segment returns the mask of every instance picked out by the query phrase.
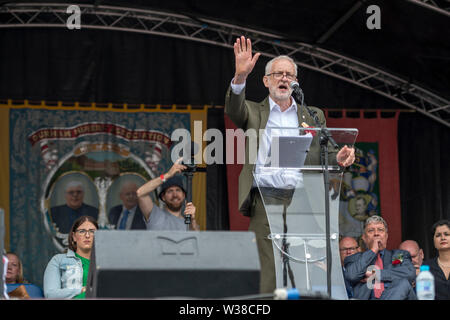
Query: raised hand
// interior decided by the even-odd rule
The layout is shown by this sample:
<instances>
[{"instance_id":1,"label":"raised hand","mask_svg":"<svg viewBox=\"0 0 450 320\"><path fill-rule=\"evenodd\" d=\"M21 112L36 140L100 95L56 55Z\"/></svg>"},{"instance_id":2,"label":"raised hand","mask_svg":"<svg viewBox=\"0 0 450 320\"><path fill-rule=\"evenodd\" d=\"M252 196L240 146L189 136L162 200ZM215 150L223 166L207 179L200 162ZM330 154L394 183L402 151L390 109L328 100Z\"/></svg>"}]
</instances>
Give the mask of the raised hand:
<instances>
[{"instance_id":1,"label":"raised hand","mask_svg":"<svg viewBox=\"0 0 450 320\"><path fill-rule=\"evenodd\" d=\"M179 158L179 159L175 161L174 165L170 168L168 172L165 176L167 177L165 178L170 178L174 176L178 173L179 173L187 168L187 167L181 164L183 158Z\"/></svg>"},{"instance_id":2,"label":"raised hand","mask_svg":"<svg viewBox=\"0 0 450 320\"><path fill-rule=\"evenodd\" d=\"M368 246L367 244L368 249L372 250L373 252L377 254L379 251L383 250L383 246L381 242L377 239L376 238L369 241Z\"/></svg>"},{"instance_id":3,"label":"raised hand","mask_svg":"<svg viewBox=\"0 0 450 320\"><path fill-rule=\"evenodd\" d=\"M257 53L254 55L252 55L252 49L251 40L242 36L238 38L234 44L235 62L235 73L234 84L240 84L244 83L247 77L252 71L261 53Z\"/></svg>"}]
</instances>

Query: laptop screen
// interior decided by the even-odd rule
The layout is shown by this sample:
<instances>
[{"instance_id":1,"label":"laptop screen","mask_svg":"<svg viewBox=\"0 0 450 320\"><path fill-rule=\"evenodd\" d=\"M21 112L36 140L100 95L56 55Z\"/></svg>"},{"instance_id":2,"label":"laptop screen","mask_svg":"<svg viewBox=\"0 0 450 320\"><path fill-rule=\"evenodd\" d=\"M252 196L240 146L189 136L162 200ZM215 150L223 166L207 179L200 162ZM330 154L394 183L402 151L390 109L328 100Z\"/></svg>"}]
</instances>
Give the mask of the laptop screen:
<instances>
[{"instance_id":1,"label":"laptop screen","mask_svg":"<svg viewBox=\"0 0 450 320\"><path fill-rule=\"evenodd\" d=\"M297 136L276 136L272 137L271 145L269 150L270 160L271 160L269 165L270 167L293 168L300 168L304 166L305 160L311 144L313 137L310 133L305 135Z\"/></svg>"}]
</instances>

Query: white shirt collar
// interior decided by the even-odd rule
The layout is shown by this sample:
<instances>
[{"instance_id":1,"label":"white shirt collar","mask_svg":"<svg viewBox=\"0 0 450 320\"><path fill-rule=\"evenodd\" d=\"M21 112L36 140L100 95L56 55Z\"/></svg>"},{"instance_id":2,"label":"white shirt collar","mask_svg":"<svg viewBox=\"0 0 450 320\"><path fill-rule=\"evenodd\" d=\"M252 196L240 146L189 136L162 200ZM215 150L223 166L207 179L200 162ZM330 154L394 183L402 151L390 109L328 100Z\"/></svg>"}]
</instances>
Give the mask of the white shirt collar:
<instances>
[{"instance_id":1,"label":"white shirt collar","mask_svg":"<svg viewBox=\"0 0 450 320\"><path fill-rule=\"evenodd\" d=\"M137 207L137 205L135 206L127 211L129 211L129 213L134 213ZM128 209L124 206L123 207L122 213L123 212Z\"/></svg>"},{"instance_id":2,"label":"white shirt collar","mask_svg":"<svg viewBox=\"0 0 450 320\"><path fill-rule=\"evenodd\" d=\"M276 105L280 111L281 109L280 107L270 96L269 94L269 102L270 110L271 112ZM286 109L286 111L292 108L297 112L297 105L294 98L290 97L292 102L292 103L288 109Z\"/></svg>"}]
</instances>

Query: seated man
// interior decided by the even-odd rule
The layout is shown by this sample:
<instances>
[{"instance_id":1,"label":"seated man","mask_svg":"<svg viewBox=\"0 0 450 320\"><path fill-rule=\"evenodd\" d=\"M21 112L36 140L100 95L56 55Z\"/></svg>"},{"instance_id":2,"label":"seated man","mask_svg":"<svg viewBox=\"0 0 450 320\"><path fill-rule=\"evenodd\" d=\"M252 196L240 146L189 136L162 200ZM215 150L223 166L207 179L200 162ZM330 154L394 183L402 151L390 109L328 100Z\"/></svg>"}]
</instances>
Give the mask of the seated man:
<instances>
[{"instance_id":1,"label":"seated man","mask_svg":"<svg viewBox=\"0 0 450 320\"><path fill-rule=\"evenodd\" d=\"M361 251L361 250L356 239L355 238L346 236L342 238L339 242L339 247L341 263L343 272L345 272L344 263L345 258L356 253ZM344 278L347 294L349 298L353 298L353 289L349 282Z\"/></svg>"},{"instance_id":2,"label":"seated man","mask_svg":"<svg viewBox=\"0 0 450 320\"><path fill-rule=\"evenodd\" d=\"M388 230L386 222L379 216L376 215L368 218L365 222L364 231L362 238L367 248L365 252L356 253L345 258L344 263L345 272L344 277L349 281L353 288L353 297L357 299L370 300L368 299L395 300L413 300L417 298L411 285L415 279L416 273L409 252L402 250L387 250L386 247L388 236Z\"/></svg>"},{"instance_id":3,"label":"seated man","mask_svg":"<svg viewBox=\"0 0 450 320\"><path fill-rule=\"evenodd\" d=\"M416 270L416 274L417 276L420 272L420 267L422 264L424 257L424 253L417 242L413 240L404 240L399 246L399 250L404 250L409 252L411 256L412 262Z\"/></svg>"}]
</instances>

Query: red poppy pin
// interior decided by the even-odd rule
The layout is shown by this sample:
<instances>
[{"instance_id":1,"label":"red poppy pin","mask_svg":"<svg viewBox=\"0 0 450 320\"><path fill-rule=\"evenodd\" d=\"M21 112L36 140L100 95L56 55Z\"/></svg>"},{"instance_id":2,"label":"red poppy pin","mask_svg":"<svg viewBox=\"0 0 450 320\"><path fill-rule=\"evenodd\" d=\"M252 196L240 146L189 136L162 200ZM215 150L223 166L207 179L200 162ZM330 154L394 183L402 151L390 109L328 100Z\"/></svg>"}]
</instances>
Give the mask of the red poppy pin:
<instances>
[{"instance_id":1,"label":"red poppy pin","mask_svg":"<svg viewBox=\"0 0 450 320\"><path fill-rule=\"evenodd\" d=\"M313 137L315 136L317 132L314 130L304 130L305 133L308 134L306 133L311 133ZM301 123L302 127L307 128L315 128L310 126L304 122Z\"/></svg>"},{"instance_id":2,"label":"red poppy pin","mask_svg":"<svg viewBox=\"0 0 450 320\"><path fill-rule=\"evenodd\" d=\"M397 265L402 263L403 261L403 254L398 254L397 256L393 257L392 261L392 265Z\"/></svg>"}]
</instances>

